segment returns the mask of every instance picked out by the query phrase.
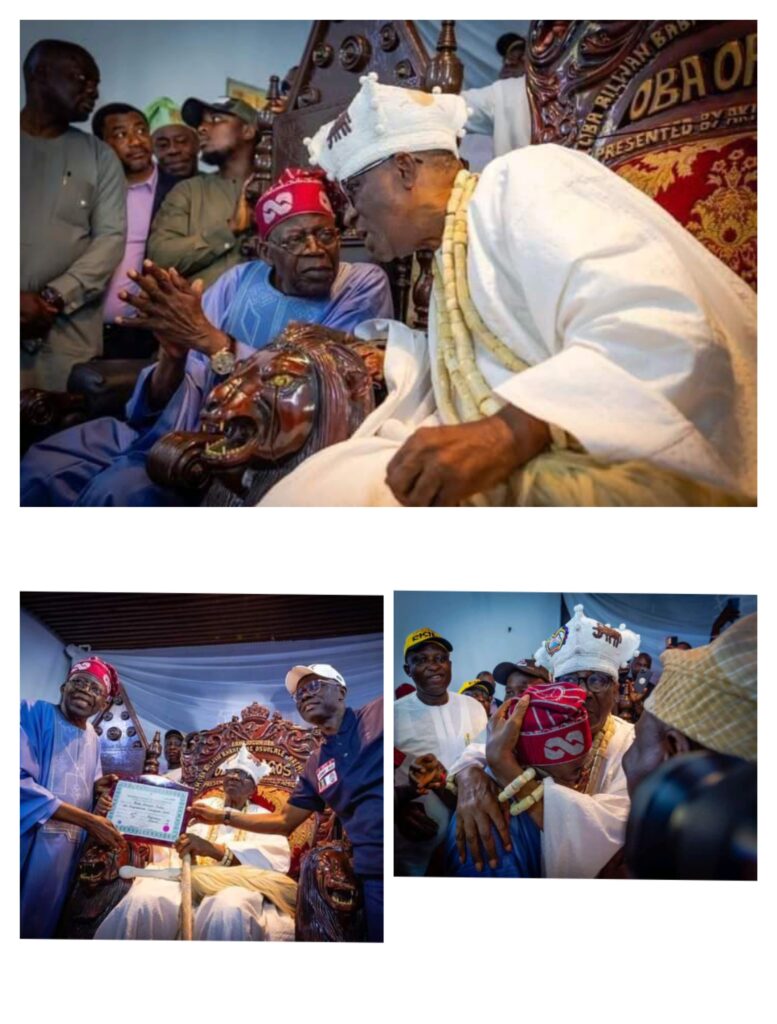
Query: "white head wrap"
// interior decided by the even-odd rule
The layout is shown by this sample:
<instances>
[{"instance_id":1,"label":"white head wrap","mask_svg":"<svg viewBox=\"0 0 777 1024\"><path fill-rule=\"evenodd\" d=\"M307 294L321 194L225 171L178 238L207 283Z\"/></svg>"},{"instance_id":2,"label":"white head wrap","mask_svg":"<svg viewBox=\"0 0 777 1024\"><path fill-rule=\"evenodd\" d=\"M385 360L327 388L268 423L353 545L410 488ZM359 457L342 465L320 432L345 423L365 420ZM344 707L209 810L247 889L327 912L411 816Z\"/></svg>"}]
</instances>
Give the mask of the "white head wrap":
<instances>
[{"instance_id":1,"label":"white head wrap","mask_svg":"<svg viewBox=\"0 0 777 1024\"><path fill-rule=\"evenodd\" d=\"M585 616L583 605L575 605L573 616L566 625L559 628L547 639L534 655L536 663L548 669L553 679L570 672L585 671L603 671L617 680L619 668L624 667L638 652L640 636L628 629L623 623L616 629Z\"/></svg>"},{"instance_id":2,"label":"white head wrap","mask_svg":"<svg viewBox=\"0 0 777 1024\"><path fill-rule=\"evenodd\" d=\"M310 162L322 167L330 179L342 181L399 152L411 153L432 150L443 150L458 155L458 139L463 136L467 113L466 103L460 96L426 92L379 84L376 72L360 78L362 87L350 104L335 120L322 126L313 137L304 140L310 155Z\"/></svg>"},{"instance_id":3,"label":"white head wrap","mask_svg":"<svg viewBox=\"0 0 777 1024\"><path fill-rule=\"evenodd\" d=\"M257 762L250 754L244 743L238 752L220 765L220 772L225 773L231 771L239 770L247 774L258 784L261 779L271 773L271 768L265 761Z\"/></svg>"}]
</instances>

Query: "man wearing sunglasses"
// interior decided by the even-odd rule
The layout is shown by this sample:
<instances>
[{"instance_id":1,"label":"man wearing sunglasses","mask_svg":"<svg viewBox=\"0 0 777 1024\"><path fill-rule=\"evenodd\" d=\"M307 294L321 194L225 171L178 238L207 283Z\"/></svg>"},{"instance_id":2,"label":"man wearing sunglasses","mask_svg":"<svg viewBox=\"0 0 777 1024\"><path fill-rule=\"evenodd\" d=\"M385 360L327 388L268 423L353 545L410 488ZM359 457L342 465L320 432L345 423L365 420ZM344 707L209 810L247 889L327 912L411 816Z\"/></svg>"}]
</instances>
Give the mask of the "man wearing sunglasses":
<instances>
[{"instance_id":1,"label":"man wearing sunglasses","mask_svg":"<svg viewBox=\"0 0 777 1024\"><path fill-rule=\"evenodd\" d=\"M393 307L387 275L378 265L340 262L340 240L332 205L320 173L291 168L258 200L255 212L260 258L228 270L204 294L201 280L191 284L175 269L167 271L146 260L140 273L129 273L138 290L121 292L120 299L136 309L137 315L123 322L154 332L160 346L158 361L142 371L127 407L127 423L106 417L66 430L32 447L22 461L22 505L171 505L190 500L153 484L146 471L147 454L154 442L166 432L197 430L203 404L213 388L232 372L236 364L271 342L291 322L315 323L348 332L367 319L392 316Z\"/></svg>"},{"instance_id":2,"label":"man wearing sunglasses","mask_svg":"<svg viewBox=\"0 0 777 1024\"><path fill-rule=\"evenodd\" d=\"M280 812L261 816L244 813L232 813L230 819L236 828L249 831L289 835L313 813L321 813L330 807L340 820L353 847L353 867L361 886L368 942L380 942L383 937L383 701L382 696L355 711L346 705L347 683L339 671L327 663L293 667L286 675L285 685L304 721L318 728L323 735L323 743L309 757L289 800ZM222 823L224 812L198 802L192 806L192 814L209 823Z\"/></svg>"},{"instance_id":3,"label":"man wearing sunglasses","mask_svg":"<svg viewBox=\"0 0 777 1024\"><path fill-rule=\"evenodd\" d=\"M535 665L548 669L553 683L583 690L592 743L587 757L573 763L576 770L556 779L544 771L537 772L542 784L542 795L527 812L540 831L543 872L546 877L594 877L622 845L630 804L621 760L634 739L634 727L613 715L619 668L635 656L641 638L622 624L616 629L584 615L583 605L577 605L569 622L554 632L534 654ZM457 784L456 844L462 865L470 859L477 870L499 871L501 859L495 832L506 850L511 849L508 804L497 800L497 794L529 766L519 763L515 753L521 732L521 714L505 719L484 746L471 747L450 770Z\"/></svg>"},{"instance_id":4,"label":"man wearing sunglasses","mask_svg":"<svg viewBox=\"0 0 777 1024\"><path fill-rule=\"evenodd\" d=\"M109 805L99 799L117 779L116 775L103 776L100 755L100 742L90 720L106 708L118 691L118 678L113 667L97 658L87 657L74 664L60 690L61 696L58 706L47 701L21 702L20 828L21 878L21 936L29 938L53 938L87 832L102 845L121 848L125 839L104 815Z\"/></svg>"}]
</instances>

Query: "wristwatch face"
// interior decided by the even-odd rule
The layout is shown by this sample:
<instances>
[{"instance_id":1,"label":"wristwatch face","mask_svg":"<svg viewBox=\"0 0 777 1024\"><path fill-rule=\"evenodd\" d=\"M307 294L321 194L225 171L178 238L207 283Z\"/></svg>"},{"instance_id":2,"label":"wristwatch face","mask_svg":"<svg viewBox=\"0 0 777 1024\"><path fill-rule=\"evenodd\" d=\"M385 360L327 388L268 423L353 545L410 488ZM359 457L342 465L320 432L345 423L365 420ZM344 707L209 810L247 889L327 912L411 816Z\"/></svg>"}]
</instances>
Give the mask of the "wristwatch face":
<instances>
[{"instance_id":1,"label":"wristwatch face","mask_svg":"<svg viewBox=\"0 0 777 1024\"><path fill-rule=\"evenodd\" d=\"M215 373L223 376L231 374L235 368L236 362L234 354L228 349L224 349L211 357L210 362L211 367Z\"/></svg>"}]
</instances>

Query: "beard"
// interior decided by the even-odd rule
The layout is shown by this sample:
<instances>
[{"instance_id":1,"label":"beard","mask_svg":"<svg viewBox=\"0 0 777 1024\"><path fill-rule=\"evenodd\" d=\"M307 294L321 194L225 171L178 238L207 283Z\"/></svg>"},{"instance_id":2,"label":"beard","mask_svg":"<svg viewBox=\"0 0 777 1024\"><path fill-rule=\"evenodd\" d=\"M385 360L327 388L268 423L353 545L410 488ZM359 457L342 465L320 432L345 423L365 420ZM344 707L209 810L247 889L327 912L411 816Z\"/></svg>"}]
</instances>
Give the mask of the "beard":
<instances>
[{"instance_id":1,"label":"beard","mask_svg":"<svg viewBox=\"0 0 777 1024\"><path fill-rule=\"evenodd\" d=\"M229 154L219 152L200 153L200 160L207 165L212 166L221 166L225 161L228 155Z\"/></svg>"}]
</instances>

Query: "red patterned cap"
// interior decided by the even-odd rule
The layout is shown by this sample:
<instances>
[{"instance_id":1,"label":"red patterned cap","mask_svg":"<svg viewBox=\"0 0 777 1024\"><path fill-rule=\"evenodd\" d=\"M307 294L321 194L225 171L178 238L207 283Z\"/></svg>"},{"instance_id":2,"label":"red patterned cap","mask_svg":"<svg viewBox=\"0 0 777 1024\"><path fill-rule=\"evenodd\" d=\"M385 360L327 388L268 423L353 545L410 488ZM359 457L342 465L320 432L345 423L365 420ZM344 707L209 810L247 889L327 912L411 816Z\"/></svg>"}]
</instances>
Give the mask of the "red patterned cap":
<instances>
[{"instance_id":1,"label":"red patterned cap","mask_svg":"<svg viewBox=\"0 0 777 1024\"><path fill-rule=\"evenodd\" d=\"M331 217L333 221L335 216L333 208L325 183L325 176L323 172L291 167L286 169L275 184L259 197L255 210L255 220L260 237L264 240L274 228L289 218L305 214L319 214Z\"/></svg>"},{"instance_id":2,"label":"red patterned cap","mask_svg":"<svg viewBox=\"0 0 777 1024\"><path fill-rule=\"evenodd\" d=\"M73 664L67 676L68 681L72 676L85 674L97 680L103 687L107 696L110 700L118 694L119 684L118 674L113 666L96 657L87 657Z\"/></svg>"},{"instance_id":3,"label":"red patterned cap","mask_svg":"<svg viewBox=\"0 0 777 1024\"><path fill-rule=\"evenodd\" d=\"M517 748L518 759L522 765L537 767L550 767L570 762L581 757L590 749L592 741L587 712L585 708L586 692L583 687L549 684L528 686L523 695L531 698L523 722Z\"/></svg>"}]
</instances>

